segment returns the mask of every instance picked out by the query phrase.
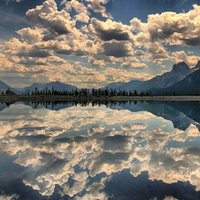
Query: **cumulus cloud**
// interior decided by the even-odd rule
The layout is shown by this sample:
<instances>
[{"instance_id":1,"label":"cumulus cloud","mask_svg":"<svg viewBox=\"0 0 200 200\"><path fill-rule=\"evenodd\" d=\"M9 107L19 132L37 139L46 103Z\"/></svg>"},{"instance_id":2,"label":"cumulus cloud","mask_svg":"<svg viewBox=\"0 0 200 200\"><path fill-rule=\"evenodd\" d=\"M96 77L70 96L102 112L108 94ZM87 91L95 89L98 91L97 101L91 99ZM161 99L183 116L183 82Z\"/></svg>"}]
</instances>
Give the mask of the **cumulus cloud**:
<instances>
[{"instance_id":1,"label":"cumulus cloud","mask_svg":"<svg viewBox=\"0 0 200 200\"><path fill-rule=\"evenodd\" d=\"M19 195L15 194L9 196L7 195L0 195L0 200L9 200L18 199L19 197Z\"/></svg>"},{"instance_id":2,"label":"cumulus cloud","mask_svg":"<svg viewBox=\"0 0 200 200\"><path fill-rule=\"evenodd\" d=\"M91 28L100 39L104 41L117 40L119 41L124 40L130 40L130 33L129 29L131 29L127 26L122 24L123 23L116 22L109 20L103 22L95 18L92 18L91 21Z\"/></svg>"},{"instance_id":3,"label":"cumulus cloud","mask_svg":"<svg viewBox=\"0 0 200 200\"><path fill-rule=\"evenodd\" d=\"M10 55L14 55L22 57L22 56L31 57L39 57L41 58L49 56L54 54L53 53L52 50L48 49L43 49L36 45L32 45L24 41L25 42L21 42L19 39L15 38L13 38L8 41L8 43L7 41L4 47L5 48L5 52ZM16 47L17 45L17 49Z\"/></svg>"},{"instance_id":4,"label":"cumulus cloud","mask_svg":"<svg viewBox=\"0 0 200 200\"><path fill-rule=\"evenodd\" d=\"M150 35L152 41L159 40L163 40L168 43L171 44L183 44L191 46L199 46L200 42L199 27L199 22L198 17L199 19L200 6L196 5L193 5L193 10L191 10L187 13L180 13L178 14L174 12L166 12L161 14L149 15L148 18L148 27Z\"/></svg>"},{"instance_id":5,"label":"cumulus cloud","mask_svg":"<svg viewBox=\"0 0 200 200\"><path fill-rule=\"evenodd\" d=\"M70 14L63 10L59 11L58 10L57 5L54 0L46 0L42 5L38 6L34 9L30 9L26 12L26 16L29 21L35 25L40 26L40 25L49 30L52 34L56 35L69 34L72 30L75 25L75 21L71 20Z\"/></svg>"},{"instance_id":6,"label":"cumulus cloud","mask_svg":"<svg viewBox=\"0 0 200 200\"><path fill-rule=\"evenodd\" d=\"M24 28L22 29L17 31L17 32L21 37L21 39L29 44L33 44L42 40L43 39L43 35L44 29L38 28Z\"/></svg>"},{"instance_id":7,"label":"cumulus cloud","mask_svg":"<svg viewBox=\"0 0 200 200\"><path fill-rule=\"evenodd\" d=\"M121 57L125 57L133 55L132 49L131 47L131 43L127 42L124 42L113 40L112 41L103 43L103 47L104 51L103 53L107 56Z\"/></svg>"},{"instance_id":8,"label":"cumulus cloud","mask_svg":"<svg viewBox=\"0 0 200 200\"><path fill-rule=\"evenodd\" d=\"M89 5L88 3L88 8L95 12L100 13L101 13L102 16L107 18L107 17L110 15L106 13L106 7L101 4L106 4L107 2L107 0L87 0L85 1L90 3Z\"/></svg>"},{"instance_id":9,"label":"cumulus cloud","mask_svg":"<svg viewBox=\"0 0 200 200\"><path fill-rule=\"evenodd\" d=\"M166 50L162 44L158 42L154 42L154 43L149 44L147 48L149 56L148 56L151 62L153 62L155 64L161 64L163 61L168 59L169 57L168 51Z\"/></svg>"},{"instance_id":10,"label":"cumulus cloud","mask_svg":"<svg viewBox=\"0 0 200 200\"><path fill-rule=\"evenodd\" d=\"M187 63L190 67L194 67L197 63L200 58L200 57L196 56L189 56L184 52L186 51L176 51L171 53L173 54L171 55L172 59L174 62L174 63L178 63L183 61Z\"/></svg>"},{"instance_id":11,"label":"cumulus cloud","mask_svg":"<svg viewBox=\"0 0 200 200\"><path fill-rule=\"evenodd\" d=\"M67 2L65 1L61 3L64 4L65 2L65 8L68 12L72 11L73 8L76 11L77 15L75 15L75 19L78 21L88 23L90 18L89 14L90 15L90 13L88 11L88 10L84 4L79 2L80 1L75 0L71 0L73 1Z\"/></svg>"},{"instance_id":12,"label":"cumulus cloud","mask_svg":"<svg viewBox=\"0 0 200 200\"><path fill-rule=\"evenodd\" d=\"M134 60L123 62L121 65L121 67L126 68L138 69L142 69L147 68L146 64L145 63L141 63L138 59L134 59Z\"/></svg>"},{"instance_id":13,"label":"cumulus cloud","mask_svg":"<svg viewBox=\"0 0 200 200\"><path fill-rule=\"evenodd\" d=\"M141 73L130 72L126 70L122 69L115 69L110 67L105 70L105 76L107 81L112 82L117 82L122 81L126 82L131 80L133 79L137 79L142 80L151 78L151 76L147 73L143 73L139 72Z\"/></svg>"}]
</instances>

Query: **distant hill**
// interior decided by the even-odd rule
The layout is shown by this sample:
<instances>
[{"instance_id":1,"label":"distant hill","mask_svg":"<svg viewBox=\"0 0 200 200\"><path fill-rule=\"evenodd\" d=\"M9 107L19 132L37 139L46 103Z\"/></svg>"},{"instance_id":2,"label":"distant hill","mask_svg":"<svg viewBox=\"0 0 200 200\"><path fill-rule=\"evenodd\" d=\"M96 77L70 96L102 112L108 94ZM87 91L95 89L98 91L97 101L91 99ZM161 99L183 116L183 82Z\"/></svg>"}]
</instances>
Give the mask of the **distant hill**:
<instances>
[{"instance_id":1,"label":"distant hill","mask_svg":"<svg viewBox=\"0 0 200 200\"><path fill-rule=\"evenodd\" d=\"M65 90L69 91L77 89L78 88L72 85L63 83L56 81L57 82L52 82L44 84L42 83L35 83L28 87L25 87L23 90L24 94L26 92L32 92L36 90L37 89L39 91L49 89L47 90L52 90L52 88L55 90L59 91L63 91Z\"/></svg>"},{"instance_id":2,"label":"distant hill","mask_svg":"<svg viewBox=\"0 0 200 200\"><path fill-rule=\"evenodd\" d=\"M125 82L113 82L115 83L111 83L107 85L108 86L101 88L103 89L107 89L105 88L110 89L116 89L121 86L125 84Z\"/></svg>"},{"instance_id":3,"label":"distant hill","mask_svg":"<svg viewBox=\"0 0 200 200\"><path fill-rule=\"evenodd\" d=\"M39 91L44 89L46 84L40 83L34 83L30 86L26 87L22 90L24 94L24 92L30 92L35 91L36 87L38 91L39 89Z\"/></svg>"},{"instance_id":4,"label":"distant hill","mask_svg":"<svg viewBox=\"0 0 200 200\"><path fill-rule=\"evenodd\" d=\"M68 90L69 91L77 89L77 87L69 84L62 83L58 81L54 81L56 82L51 82L46 84L45 87L46 89L46 87L50 89L54 88L56 90L61 91Z\"/></svg>"},{"instance_id":5,"label":"distant hill","mask_svg":"<svg viewBox=\"0 0 200 200\"><path fill-rule=\"evenodd\" d=\"M9 88L10 90L11 91L15 93L18 94L20 93L20 91L13 88L1 81L0 82L0 93L3 92L5 93Z\"/></svg>"},{"instance_id":6,"label":"distant hill","mask_svg":"<svg viewBox=\"0 0 200 200\"><path fill-rule=\"evenodd\" d=\"M138 87L144 83L144 81L134 80L131 81L126 83L125 83L122 85L116 88L119 90L123 90L130 91L134 92L132 91L137 90Z\"/></svg>"}]
</instances>

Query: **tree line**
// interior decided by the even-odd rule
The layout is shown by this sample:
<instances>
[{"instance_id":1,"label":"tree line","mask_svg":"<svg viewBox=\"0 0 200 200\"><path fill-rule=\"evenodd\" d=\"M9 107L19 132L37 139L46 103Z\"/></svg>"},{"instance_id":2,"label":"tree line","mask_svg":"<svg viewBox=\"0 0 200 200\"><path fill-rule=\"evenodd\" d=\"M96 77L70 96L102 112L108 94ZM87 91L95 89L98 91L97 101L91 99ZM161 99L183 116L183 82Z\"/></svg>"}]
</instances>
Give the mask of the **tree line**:
<instances>
[{"instance_id":1,"label":"tree line","mask_svg":"<svg viewBox=\"0 0 200 200\"><path fill-rule=\"evenodd\" d=\"M36 87L34 91L32 91L28 90L21 93L21 95L56 95L75 96L149 96L153 94L150 92L143 92L143 91L139 93L135 90L134 91L128 90L130 91L124 90L118 90L110 88L98 89L93 89L95 88L90 89L84 88L80 89L68 90L57 90L53 87L50 89L46 87L46 88L42 90L38 90L37 87ZM17 94L9 89L11 88L8 88L5 92L1 92L2 95L15 95Z\"/></svg>"},{"instance_id":2,"label":"tree line","mask_svg":"<svg viewBox=\"0 0 200 200\"><path fill-rule=\"evenodd\" d=\"M68 90L57 90L53 88L51 90L47 88L46 88L43 90L38 90L36 87L34 91L25 91L24 94L27 95L56 95L75 96L149 96L153 94L150 92L143 92L143 91L139 93L135 90L134 91L128 90L130 91L122 90L118 90L110 88L100 89L93 89L95 88L90 89L84 88L80 89Z\"/></svg>"}]
</instances>

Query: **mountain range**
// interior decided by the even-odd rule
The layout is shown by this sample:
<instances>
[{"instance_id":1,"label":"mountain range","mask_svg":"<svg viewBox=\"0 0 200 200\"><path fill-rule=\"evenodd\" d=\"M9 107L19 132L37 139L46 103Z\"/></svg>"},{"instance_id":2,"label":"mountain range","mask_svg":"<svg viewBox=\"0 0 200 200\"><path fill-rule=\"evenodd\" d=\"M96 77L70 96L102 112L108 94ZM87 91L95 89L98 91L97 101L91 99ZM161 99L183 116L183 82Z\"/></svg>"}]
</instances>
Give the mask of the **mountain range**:
<instances>
[{"instance_id":1,"label":"mountain range","mask_svg":"<svg viewBox=\"0 0 200 200\"><path fill-rule=\"evenodd\" d=\"M198 62L194 68L190 68L185 62L181 62L177 64L174 64L171 71L164 73L161 75L156 76L153 78L149 80L145 81L133 80L129 82L120 85L112 83L112 89L119 90L133 91L135 90L138 92L150 92L155 95L177 94L190 95L196 95L200 94L200 89L198 86L200 82L200 61L198 61Z\"/></svg>"},{"instance_id":2,"label":"mountain range","mask_svg":"<svg viewBox=\"0 0 200 200\"><path fill-rule=\"evenodd\" d=\"M13 88L1 81L0 82L0 92L4 92L4 93L9 89L17 94L24 93L30 93L36 90L41 91L45 91L46 89L51 90L53 89L59 91L71 91L79 88L76 88L78 87L68 84L62 83L58 81L47 83L34 83L31 85L27 87L23 88Z\"/></svg>"},{"instance_id":3,"label":"mountain range","mask_svg":"<svg viewBox=\"0 0 200 200\"><path fill-rule=\"evenodd\" d=\"M153 94L158 91L161 93L161 92L166 92L158 89L162 89L167 88L177 83L182 80L186 77L199 69L198 64L193 68L191 69L185 62L181 62L177 64L174 64L171 71L169 72L164 73L161 75L156 76L150 80L144 81L133 80L129 82L123 84L118 87L116 87L113 89L120 90L128 90L132 91L136 90L138 92L144 92L151 91ZM200 66L200 61L199 64Z\"/></svg>"},{"instance_id":4,"label":"mountain range","mask_svg":"<svg viewBox=\"0 0 200 200\"><path fill-rule=\"evenodd\" d=\"M0 82L0 92L4 92L4 93L9 89L11 90L9 91L15 92L17 94L22 93L20 91L16 89L11 87L5 83L1 81Z\"/></svg>"},{"instance_id":5,"label":"mountain range","mask_svg":"<svg viewBox=\"0 0 200 200\"><path fill-rule=\"evenodd\" d=\"M102 89L106 88L121 91L119 90L132 91L132 93L135 89L138 93L143 92L150 92L155 95L174 94L192 95L196 95L200 94L200 87L198 87L200 80L200 62L199 60L195 67L191 68L184 62L181 62L177 64L174 64L171 71L164 73L146 81L132 80L129 82L123 82L111 83L105 87L101 88ZM53 89L59 91L67 90L69 91L73 90L78 89L77 87L69 84L62 83L57 81L48 83L34 83L30 86L23 88L19 89L13 88L1 81L0 82L0 92L5 92L8 88L12 91L18 94L21 93L31 92L37 90L39 91L48 89L51 90Z\"/></svg>"},{"instance_id":6,"label":"mountain range","mask_svg":"<svg viewBox=\"0 0 200 200\"><path fill-rule=\"evenodd\" d=\"M34 83L30 86L29 87L25 87L22 91L23 93L27 92L31 92L37 90L39 91L48 89L51 90L53 89L59 91L67 91L65 90L69 91L73 90L78 89L77 87L69 84L62 83L58 81L54 81L56 82L44 83L45 84L41 83Z\"/></svg>"}]
</instances>

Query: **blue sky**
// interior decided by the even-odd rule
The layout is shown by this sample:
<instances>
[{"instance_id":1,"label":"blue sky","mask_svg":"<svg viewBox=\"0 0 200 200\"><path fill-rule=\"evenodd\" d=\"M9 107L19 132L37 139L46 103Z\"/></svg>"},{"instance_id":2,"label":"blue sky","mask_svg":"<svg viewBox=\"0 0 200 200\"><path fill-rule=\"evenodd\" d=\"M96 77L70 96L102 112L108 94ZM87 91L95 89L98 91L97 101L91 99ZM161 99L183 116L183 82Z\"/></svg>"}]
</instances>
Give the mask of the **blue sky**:
<instances>
[{"instance_id":1,"label":"blue sky","mask_svg":"<svg viewBox=\"0 0 200 200\"><path fill-rule=\"evenodd\" d=\"M171 70L173 64L184 61L192 68L200 58L199 52L200 42L200 3L196 0L103 0L39 0L35 1L29 0L0 0L0 80L15 87L22 87L27 86L35 82L42 82L59 81L81 87L101 87L113 82L121 81L126 82L134 79L143 80L148 80L154 76L165 72Z\"/></svg>"}]
</instances>

